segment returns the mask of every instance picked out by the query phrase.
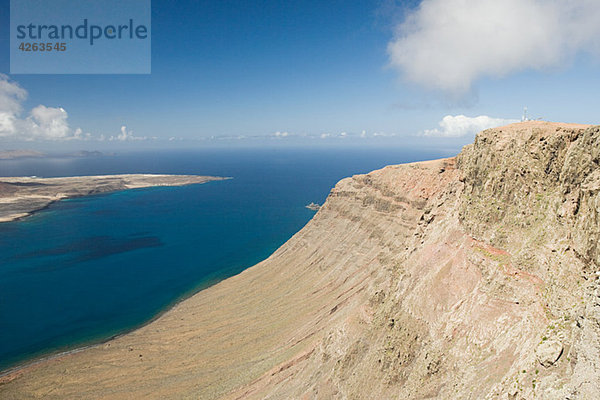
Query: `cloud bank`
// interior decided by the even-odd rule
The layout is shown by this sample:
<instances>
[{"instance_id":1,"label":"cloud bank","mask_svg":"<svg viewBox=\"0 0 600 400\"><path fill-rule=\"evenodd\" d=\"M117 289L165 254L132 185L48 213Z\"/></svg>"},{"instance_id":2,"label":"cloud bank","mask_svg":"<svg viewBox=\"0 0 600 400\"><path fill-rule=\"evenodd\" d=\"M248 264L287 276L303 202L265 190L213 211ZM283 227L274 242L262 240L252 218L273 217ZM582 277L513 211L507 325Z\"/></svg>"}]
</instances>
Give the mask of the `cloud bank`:
<instances>
[{"instance_id":1,"label":"cloud bank","mask_svg":"<svg viewBox=\"0 0 600 400\"><path fill-rule=\"evenodd\" d=\"M68 113L62 108L48 107L43 105L39 105L32 109L25 118L20 118L23 111L22 103L27 99L27 91L19 86L16 82L12 81L4 74L0 74L0 138L4 138L29 141L38 140L64 140L90 138L91 134L83 134L81 129L71 129L68 123Z\"/></svg>"},{"instance_id":2,"label":"cloud bank","mask_svg":"<svg viewBox=\"0 0 600 400\"><path fill-rule=\"evenodd\" d=\"M395 38L388 45L390 64L399 70L407 80L434 89L457 95L465 94L470 91L474 82L483 77L502 77L511 73L529 69L541 69L558 66L568 62L576 53L584 51L598 55L600 50L600 0L423 0L419 7L407 15L404 21L396 29Z\"/></svg>"},{"instance_id":3,"label":"cloud bank","mask_svg":"<svg viewBox=\"0 0 600 400\"><path fill-rule=\"evenodd\" d=\"M468 117L464 115L447 115L439 123L439 128L425 130L422 134L423 136L442 137L452 137L450 138L462 137L468 135L473 135L483 130L505 125L512 123L519 122L519 120L494 118L485 115L474 117Z\"/></svg>"}]
</instances>

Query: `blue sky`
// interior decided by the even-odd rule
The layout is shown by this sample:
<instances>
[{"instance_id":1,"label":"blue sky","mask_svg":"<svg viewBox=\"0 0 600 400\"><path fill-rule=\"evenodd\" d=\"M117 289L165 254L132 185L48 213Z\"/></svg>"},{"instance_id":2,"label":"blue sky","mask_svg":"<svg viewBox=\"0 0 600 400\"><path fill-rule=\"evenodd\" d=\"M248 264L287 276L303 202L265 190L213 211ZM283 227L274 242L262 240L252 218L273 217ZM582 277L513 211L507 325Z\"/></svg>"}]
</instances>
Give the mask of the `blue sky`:
<instances>
[{"instance_id":1,"label":"blue sky","mask_svg":"<svg viewBox=\"0 0 600 400\"><path fill-rule=\"evenodd\" d=\"M437 0L404 2L380 1L152 1L152 75L9 75L9 0L0 0L0 73L6 74L5 81L26 91L16 118L26 120L34 108L44 104L44 116L63 118L71 134L78 128L95 139L68 144L82 148L104 147L98 138L122 135L124 143L135 137L158 138L131 141L140 147L178 137L177 143L205 145L210 137L246 137L242 140L227 140L231 145L252 140L248 137L272 138L292 144L324 142L334 145L350 140L373 143L385 136L397 143L441 143L457 135L456 144L469 142L478 124L464 119L470 128L457 131L438 125L446 116L488 117L482 124L521 118L523 106L528 106L530 116L554 121L598 123L596 94L600 88L596 18L600 13L598 5L586 0L582 10L571 10L566 1L507 0L501 7L488 0L474 2L480 5L460 11L461 0ZM16 147L22 137L0 133L0 147ZM42 134L26 139L51 146ZM435 18L443 11L451 16L443 24ZM496 17L504 12L509 23L505 27ZM557 22L567 27L557 33L551 27ZM582 21L582 14L590 15L590 22ZM51 110L62 108L64 115ZM454 125L460 120L448 119Z\"/></svg>"}]
</instances>

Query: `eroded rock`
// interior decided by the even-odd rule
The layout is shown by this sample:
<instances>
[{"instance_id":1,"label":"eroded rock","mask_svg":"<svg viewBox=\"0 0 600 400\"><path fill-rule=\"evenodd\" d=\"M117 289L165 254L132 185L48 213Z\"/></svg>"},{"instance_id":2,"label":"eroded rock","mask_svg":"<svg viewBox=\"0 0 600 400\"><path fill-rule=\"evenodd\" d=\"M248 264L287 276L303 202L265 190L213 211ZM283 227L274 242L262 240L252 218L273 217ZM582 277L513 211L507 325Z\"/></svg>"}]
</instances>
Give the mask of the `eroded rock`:
<instances>
[{"instance_id":1,"label":"eroded rock","mask_svg":"<svg viewBox=\"0 0 600 400\"><path fill-rule=\"evenodd\" d=\"M541 365L547 368L555 364L560 358L562 354L564 349L562 344L557 340L546 340L541 343L536 349L536 355L538 360Z\"/></svg>"}]
</instances>

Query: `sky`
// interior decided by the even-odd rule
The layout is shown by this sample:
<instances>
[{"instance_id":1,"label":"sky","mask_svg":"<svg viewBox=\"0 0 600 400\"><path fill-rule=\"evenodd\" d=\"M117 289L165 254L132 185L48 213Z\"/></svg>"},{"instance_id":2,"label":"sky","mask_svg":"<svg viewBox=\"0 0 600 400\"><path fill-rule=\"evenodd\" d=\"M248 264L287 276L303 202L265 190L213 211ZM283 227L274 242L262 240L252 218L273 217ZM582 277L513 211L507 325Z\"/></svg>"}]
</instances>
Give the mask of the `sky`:
<instances>
[{"instance_id":1,"label":"sky","mask_svg":"<svg viewBox=\"0 0 600 400\"><path fill-rule=\"evenodd\" d=\"M449 146L456 149L471 141L478 130L519 121L526 105L529 117L552 121L597 124L600 81L600 1L534 0L314 1L310 0L262 1L152 1L152 56L151 75L44 75L10 74L9 49L9 0L0 0L0 148L54 149L64 147L83 149L207 146L213 144L232 146L273 144L294 146L345 145Z\"/></svg>"}]
</instances>

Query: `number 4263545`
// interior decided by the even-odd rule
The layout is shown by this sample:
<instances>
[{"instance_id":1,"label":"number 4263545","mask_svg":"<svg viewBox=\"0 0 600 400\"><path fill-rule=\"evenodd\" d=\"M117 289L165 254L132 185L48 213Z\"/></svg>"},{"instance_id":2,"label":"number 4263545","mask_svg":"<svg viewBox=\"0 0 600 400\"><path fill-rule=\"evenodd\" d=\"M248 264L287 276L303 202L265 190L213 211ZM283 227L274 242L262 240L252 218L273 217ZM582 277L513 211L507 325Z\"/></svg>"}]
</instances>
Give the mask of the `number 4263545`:
<instances>
[{"instance_id":1,"label":"number 4263545","mask_svg":"<svg viewBox=\"0 0 600 400\"><path fill-rule=\"evenodd\" d=\"M45 43L39 43L21 42L19 46L19 50L29 52L31 51L35 52L37 51L42 52L47 51L45 52L56 51L66 51L66 43L53 43L49 42Z\"/></svg>"}]
</instances>

